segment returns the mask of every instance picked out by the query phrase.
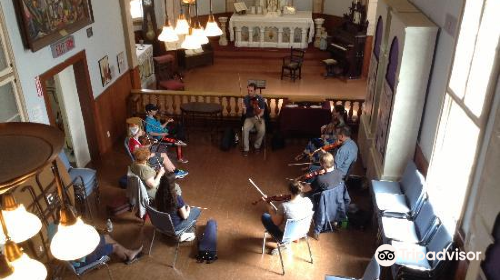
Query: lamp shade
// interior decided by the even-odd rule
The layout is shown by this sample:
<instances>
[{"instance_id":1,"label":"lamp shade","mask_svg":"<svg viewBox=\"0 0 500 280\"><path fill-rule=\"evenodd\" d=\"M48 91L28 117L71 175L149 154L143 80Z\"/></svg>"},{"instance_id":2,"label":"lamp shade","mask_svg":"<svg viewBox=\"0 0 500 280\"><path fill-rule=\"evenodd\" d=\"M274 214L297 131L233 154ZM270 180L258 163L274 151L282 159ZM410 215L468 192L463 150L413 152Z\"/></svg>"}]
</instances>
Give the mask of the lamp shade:
<instances>
[{"instance_id":1,"label":"lamp shade","mask_svg":"<svg viewBox=\"0 0 500 280\"><path fill-rule=\"evenodd\" d=\"M3 279L14 280L22 280L26 279L35 280L41 280L45 279L47 275L47 271L45 266L41 263L31 258L27 255L24 252L21 257L11 262L10 263L14 269L14 273Z\"/></svg>"},{"instance_id":2,"label":"lamp shade","mask_svg":"<svg viewBox=\"0 0 500 280\"><path fill-rule=\"evenodd\" d=\"M207 44L209 41L206 35L205 34L203 27L199 24L198 25L195 29L194 27L193 30L192 34L195 38L200 44L200 45Z\"/></svg>"},{"instance_id":3,"label":"lamp shade","mask_svg":"<svg viewBox=\"0 0 500 280\"><path fill-rule=\"evenodd\" d=\"M171 42L175 42L179 40L179 38L177 34L172 27L173 26L168 25L164 25L162 31L158 37L158 40L161 41L170 43Z\"/></svg>"},{"instance_id":4,"label":"lamp shade","mask_svg":"<svg viewBox=\"0 0 500 280\"><path fill-rule=\"evenodd\" d=\"M206 25L205 31L205 35L209 37L215 36L219 36L223 34L222 30L219 27L215 21L213 17L213 15L210 15Z\"/></svg>"},{"instance_id":5,"label":"lamp shade","mask_svg":"<svg viewBox=\"0 0 500 280\"><path fill-rule=\"evenodd\" d=\"M188 50L192 50L201 48L201 44L193 34L187 34L184 41L181 45L181 48Z\"/></svg>"},{"instance_id":6,"label":"lamp shade","mask_svg":"<svg viewBox=\"0 0 500 280\"><path fill-rule=\"evenodd\" d=\"M178 19L176 23L175 31L178 35L182 35L190 33L189 32L189 25L186 19L183 14L180 14Z\"/></svg>"},{"instance_id":7,"label":"lamp shade","mask_svg":"<svg viewBox=\"0 0 500 280\"><path fill-rule=\"evenodd\" d=\"M19 243L24 241L32 237L40 231L42 224L39 218L35 215L29 212L25 209L24 205L20 204L16 209L12 210L1 210L4 218L9 235L14 242ZM0 242L1 244L5 243L5 237L2 231L0 234Z\"/></svg>"},{"instance_id":8,"label":"lamp shade","mask_svg":"<svg viewBox=\"0 0 500 280\"><path fill-rule=\"evenodd\" d=\"M54 236L50 245L51 252L54 257L61 260L73 260L81 258L89 254L94 251L100 241L100 237L95 228L86 224L78 217L75 224L70 225L58 224L58 230Z\"/></svg>"}]
</instances>

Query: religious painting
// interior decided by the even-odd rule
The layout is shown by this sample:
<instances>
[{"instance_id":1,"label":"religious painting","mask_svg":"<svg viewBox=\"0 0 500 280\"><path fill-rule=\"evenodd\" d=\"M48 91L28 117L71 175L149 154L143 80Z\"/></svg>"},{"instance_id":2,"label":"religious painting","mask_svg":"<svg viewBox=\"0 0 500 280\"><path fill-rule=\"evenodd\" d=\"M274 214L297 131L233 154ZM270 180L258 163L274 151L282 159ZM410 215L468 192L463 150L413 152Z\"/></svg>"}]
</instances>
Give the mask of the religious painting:
<instances>
[{"instance_id":1,"label":"religious painting","mask_svg":"<svg viewBox=\"0 0 500 280\"><path fill-rule=\"evenodd\" d=\"M34 52L68 35L77 31L93 22L92 10L90 0L12 0L14 1L20 27L24 44Z\"/></svg>"},{"instance_id":2,"label":"religious painting","mask_svg":"<svg viewBox=\"0 0 500 280\"><path fill-rule=\"evenodd\" d=\"M121 73L125 70L125 59L124 52L120 52L117 56L117 62L118 68L118 72Z\"/></svg>"},{"instance_id":3,"label":"religious painting","mask_svg":"<svg viewBox=\"0 0 500 280\"><path fill-rule=\"evenodd\" d=\"M103 86L107 85L112 79L111 69L110 68L108 60L108 56L104 56L100 61L99 59L99 65L101 77L102 85Z\"/></svg>"}]
</instances>

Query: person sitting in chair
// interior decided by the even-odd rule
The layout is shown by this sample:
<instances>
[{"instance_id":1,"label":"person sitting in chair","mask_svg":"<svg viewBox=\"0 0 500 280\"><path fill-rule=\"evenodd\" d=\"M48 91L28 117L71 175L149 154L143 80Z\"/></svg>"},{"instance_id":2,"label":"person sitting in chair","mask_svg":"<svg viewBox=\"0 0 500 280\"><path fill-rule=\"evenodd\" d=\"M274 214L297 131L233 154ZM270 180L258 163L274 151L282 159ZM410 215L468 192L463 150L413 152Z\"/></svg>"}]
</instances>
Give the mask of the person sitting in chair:
<instances>
[{"instance_id":1,"label":"person sitting in chair","mask_svg":"<svg viewBox=\"0 0 500 280\"><path fill-rule=\"evenodd\" d=\"M289 184L289 188L290 200L279 205L277 211L268 203L268 211L262 215L261 219L265 229L269 233L277 239L282 239L284 233L284 229L287 219L298 219L303 218L312 213L313 205L310 199L301 196L303 186L300 182L294 181ZM275 254L278 252L275 248L270 254ZM262 197L262 201L266 201L266 197Z\"/></svg>"},{"instance_id":2,"label":"person sitting in chair","mask_svg":"<svg viewBox=\"0 0 500 280\"><path fill-rule=\"evenodd\" d=\"M167 172L174 172L177 178L183 178L188 175L188 171L181 170L176 168L165 153L150 153L150 157L147 164L156 169L158 169L163 166ZM139 140L142 135L144 138L144 132L138 124L133 122L128 122L129 139L128 148L132 155L136 149L144 146L149 149L150 145L143 144Z\"/></svg>"},{"instance_id":3,"label":"person sitting in chair","mask_svg":"<svg viewBox=\"0 0 500 280\"><path fill-rule=\"evenodd\" d=\"M79 259L69 262L76 268L85 266L100 259L101 257L110 255L114 253L118 258L127 264L130 264L140 259L142 255L142 251L143 247L142 245L138 248L134 250L128 249L113 239L107 234L100 234L100 241L95 250L88 255ZM49 223L47 230L47 234L49 238L49 242L57 231L57 225L53 223Z\"/></svg>"},{"instance_id":4,"label":"person sitting in chair","mask_svg":"<svg viewBox=\"0 0 500 280\"><path fill-rule=\"evenodd\" d=\"M314 138L310 140L303 152L296 156L294 160L299 161L310 155L320 148L324 146L332 144L337 141L337 130L345 126L345 119L344 121L345 114L345 110L344 106L340 105L335 105L332 113L332 117L331 122L321 127L321 134L320 138ZM316 153L313 159L314 163L318 161L319 157Z\"/></svg>"},{"instance_id":5,"label":"person sitting in chair","mask_svg":"<svg viewBox=\"0 0 500 280\"><path fill-rule=\"evenodd\" d=\"M256 89L257 87L255 83L250 83L247 87L248 94L243 98L243 107L242 105L244 119L243 130L243 156L247 156L249 151L249 133L254 127L257 131L257 137L255 141L254 146L256 153L260 152L260 148L265 134L266 127L263 118L266 106L264 100L261 96L256 94Z\"/></svg>"},{"instance_id":6,"label":"person sitting in chair","mask_svg":"<svg viewBox=\"0 0 500 280\"><path fill-rule=\"evenodd\" d=\"M343 173L339 170L335 168L335 162L334 158L332 154L328 152L323 152L320 157L320 164L321 168L317 175L313 178L311 183L305 185L303 191L307 197L312 197L314 194L319 193L325 190L332 189L343 183Z\"/></svg>"},{"instance_id":7,"label":"person sitting in chair","mask_svg":"<svg viewBox=\"0 0 500 280\"><path fill-rule=\"evenodd\" d=\"M159 185L160 185L160 179L166 172L163 166L162 166L156 171L148 164L148 160L151 156L151 154L148 147L139 147L134 150L133 155L135 160L130 167L130 171L139 177L144 183L146 187L148 195L150 198L154 199Z\"/></svg>"},{"instance_id":8,"label":"person sitting in chair","mask_svg":"<svg viewBox=\"0 0 500 280\"><path fill-rule=\"evenodd\" d=\"M189 161L183 157L182 152L182 147L188 145L181 140L176 139L172 137L175 133L181 134L183 133L178 133L182 130L180 125L178 125L175 132L171 129L167 128L168 124L173 122L173 119L169 119L163 124L155 118L158 111L158 107L153 104L146 104L145 109L147 115L145 119L145 131L156 139L162 141L167 144L176 145L177 158L178 162L182 163L186 163Z\"/></svg>"},{"instance_id":9,"label":"person sitting in chair","mask_svg":"<svg viewBox=\"0 0 500 280\"><path fill-rule=\"evenodd\" d=\"M170 174L161 179L160 187L156 194L155 201L157 210L169 214L172 220L173 226L176 231L184 229L188 225L197 220L202 211L197 207L191 207L185 203L181 195L178 194L176 190L175 176ZM180 240L182 242L187 241L191 241L195 239L195 232L186 232L181 235Z\"/></svg>"},{"instance_id":10,"label":"person sitting in chair","mask_svg":"<svg viewBox=\"0 0 500 280\"><path fill-rule=\"evenodd\" d=\"M344 177L346 176L352 164L357 160L357 156L358 148L355 142L351 138L352 133L350 127L343 127L337 135L338 140L342 143L340 147L337 151L335 155L335 168L341 171Z\"/></svg>"}]
</instances>

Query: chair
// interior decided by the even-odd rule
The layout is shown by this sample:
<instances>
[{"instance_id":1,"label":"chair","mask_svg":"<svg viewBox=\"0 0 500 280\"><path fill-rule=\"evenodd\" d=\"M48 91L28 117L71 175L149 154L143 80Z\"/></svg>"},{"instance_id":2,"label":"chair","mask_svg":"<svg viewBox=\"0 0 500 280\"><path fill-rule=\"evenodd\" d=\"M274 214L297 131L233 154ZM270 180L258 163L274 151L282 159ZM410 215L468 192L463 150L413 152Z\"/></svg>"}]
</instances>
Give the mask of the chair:
<instances>
[{"instance_id":1,"label":"chair","mask_svg":"<svg viewBox=\"0 0 500 280\"><path fill-rule=\"evenodd\" d=\"M180 66L187 70L197 67L208 65L213 65L214 61L214 52L212 47L210 43L202 45L201 50L178 50Z\"/></svg>"},{"instance_id":2,"label":"chair","mask_svg":"<svg viewBox=\"0 0 500 280\"><path fill-rule=\"evenodd\" d=\"M373 256L365 271L361 279L359 280L375 280L379 279L381 271L380 267L375 258ZM339 280L346 279L353 280L356 278L349 277L337 276L333 276L327 275L326 277L325 275L325 280Z\"/></svg>"},{"instance_id":3,"label":"chair","mask_svg":"<svg viewBox=\"0 0 500 280\"><path fill-rule=\"evenodd\" d=\"M402 218L387 217L383 216L379 218L379 237L383 244L389 244L390 240L394 240L404 242L425 245L436 229L439 223L439 219L435 216L432 205L429 200L425 200L422 207L416 216L414 220L410 220Z\"/></svg>"},{"instance_id":4,"label":"chair","mask_svg":"<svg viewBox=\"0 0 500 280\"><path fill-rule=\"evenodd\" d=\"M333 231L332 222L340 222L347 219L347 210L351 200L344 183L343 182L334 188L322 191L313 195L312 200L314 203L314 232L319 234L320 233L328 230Z\"/></svg>"},{"instance_id":5,"label":"chair","mask_svg":"<svg viewBox=\"0 0 500 280\"><path fill-rule=\"evenodd\" d=\"M418 170L414 162L409 160L402 176L401 181L397 182L389 181L384 181L372 180L372 186L371 190L373 195L381 193L398 194L402 194L408 192L409 188L415 185L423 185L425 180Z\"/></svg>"},{"instance_id":6,"label":"chair","mask_svg":"<svg viewBox=\"0 0 500 280\"><path fill-rule=\"evenodd\" d=\"M134 161L134 158L129 148L129 142L130 138L129 137L125 137L124 143L125 149L130 158L131 158L132 162Z\"/></svg>"},{"instance_id":7,"label":"chair","mask_svg":"<svg viewBox=\"0 0 500 280\"><path fill-rule=\"evenodd\" d=\"M174 69L175 57L169 53L165 55L156 57L153 58L155 67L155 72L157 84L157 89L171 90L180 91L184 91L184 84L180 78L176 80Z\"/></svg>"},{"instance_id":8,"label":"chair","mask_svg":"<svg viewBox=\"0 0 500 280\"><path fill-rule=\"evenodd\" d=\"M78 267L74 267L70 262L66 261L64 261L64 263L68 269L74 273L80 280L82 275L92 270L102 268L100 267L105 266L107 268L109 279L113 280L112 274L110 269L107 263L108 262L110 261L110 257L106 255L104 256L103 256L99 259L91 263L84 266Z\"/></svg>"},{"instance_id":9,"label":"chair","mask_svg":"<svg viewBox=\"0 0 500 280\"><path fill-rule=\"evenodd\" d=\"M441 279L442 273L447 263L445 260L439 260L442 258L435 258L431 260L415 258L406 259L396 255L396 263L391 268L394 279ZM392 241L392 245L397 252L404 252L403 249L407 252L420 252L425 255L429 252L436 254L439 252L452 250L453 244L452 237L448 232L444 225L440 225L432 237L427 246L423 246L414 244L396 241Z\"/></svg>"},{"instance_id":10,"label":"chair","mask_svg":"<svg viewBox=\"0 0 500 280\"><path fill-rule=\"evenodd\" d=\"M171 238L175 238L177 242L175 252L174 259L172 264L172 268L174 268L178 253L180 242L181 235L194 226L196 222L196 220L193 221L185 227L181 229L176 231L172 222L170 214L158 211L147 204L146 210L150 218L151 222L155 229L153 235L148 255L151 255L151 252L155 238L156 232L157 231Z\"/></svg>"},{"instance_id":11,"label":"chair","mask_svg":"<svg viewBox=\"0 0 500 280\"><path fill-rule=\"evenodd\" d=\"M307 236L310 226L313 214L313 212L307 216L303 218L299 219L288 219L286 222L283 237L280 239L276 237L271 235L276 243L280 258L282 269L282 275L285 275L285 271L283 261L281 250L281 247L285 245L290 245L294 241L305 238L308 248L311 261L310 262L312 265L313 261L312 253L310 246L308 242L308 236ZM265 231L263 240L262 249L262 254L264 254L266 239L268 233L269 232Z\"/></svg>"},{"instance_id":12,"label":"chair","mask_svg":"<svg viewBox=\"0 0 500 280\"><path fill-rule=\"evenodd\" d=\"M282 80L284 76L289 77L295 82L295 80L297 77L301 80L301 69L304 58L305 50L295 49L292 47L290 52L290 56L284 57L283 60L282 68L281 73L281 80ZM285 74L285 70L287 70L289 74ZM298 74L297 76L297 72L298 70Z\"/></svg>"},{"instance_id":13,"label":"chair","mask_svg":"<svg viewBox=\"0 0 500 280\"><path fill-rule=\"evenodd\" d=\"M63 149L59 154L59 157L61 160L71 178L71 183L74 187L75 195L76 199L82 207L83 206L89 213L91 219L93 219L92 212L91 208L88 201L88 197L95 193L95 203L97 208L99 204L99 193L97 175L97 171L89 168L76 168L72 167Z\"/></svg>"},{"instance_id":14,"label":"chair","mask_svg":"<svg viewBox=\"0 0 500 280\"><path fill-rule=\"evenodd\" d=\"M142 181L138 176L131 172L129 167L127 175L127 184L126 195L129 200L130 205L134 208L136 205L138 208L139 217L143 220L146 213L146 208L150 203L150 199L147 193L147 189Z\"/></svg>"}]
</instances>

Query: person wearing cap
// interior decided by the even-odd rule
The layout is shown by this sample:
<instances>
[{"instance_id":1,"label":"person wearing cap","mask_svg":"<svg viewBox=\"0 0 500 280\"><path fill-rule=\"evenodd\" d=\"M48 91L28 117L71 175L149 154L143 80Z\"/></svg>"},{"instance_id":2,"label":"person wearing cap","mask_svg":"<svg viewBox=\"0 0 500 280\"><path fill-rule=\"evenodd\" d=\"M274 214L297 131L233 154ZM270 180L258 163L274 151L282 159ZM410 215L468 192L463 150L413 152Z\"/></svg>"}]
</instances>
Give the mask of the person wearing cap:
<instances>
[{"instance_id":1,"label":"person wearing cap","mask_svg":"<svg viewBox=\"0 0 500 280\"><path fill-rule=\"evenodd\" d=\"M173 119L168 119L163 125L160 121L156 120L155 116L158 111L158 107L155 105L150 103L145 106L145 110L147 115L145 119L145 131L156 139L159 140L163 139L166 143L170 143L176 146L177 158L178 162L182 163L186 163L189 161L183 158L182 151L182 146L186 146L186 143L180 140L175 139L169 136L169 131L167 127L168 123L173 122Z\"/></svg>"}]
</instances>

